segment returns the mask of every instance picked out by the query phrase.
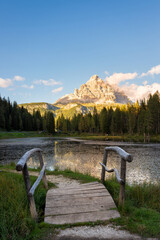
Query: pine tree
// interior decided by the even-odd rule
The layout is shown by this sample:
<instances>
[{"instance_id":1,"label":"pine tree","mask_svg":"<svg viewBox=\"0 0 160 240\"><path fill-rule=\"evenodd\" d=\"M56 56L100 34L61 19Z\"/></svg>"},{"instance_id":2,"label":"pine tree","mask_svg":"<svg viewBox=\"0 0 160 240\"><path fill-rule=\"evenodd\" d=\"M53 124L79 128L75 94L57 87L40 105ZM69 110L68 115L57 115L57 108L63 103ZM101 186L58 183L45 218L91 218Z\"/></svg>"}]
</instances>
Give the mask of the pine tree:
<instances>
[{"instance_id":1,"label":"pine tree","mask_svg":"<svg viewBox=\"0 0 160 240\"><path fill-rule=\"evenodd\" d=\"M53 113L52 113L48 111L46 117L46 128L48 132L49 133L54 134L55 132L55 122Z\"/></svg>"},{"instance_id":2,"label":"pine tree","mask_svg":"<svg viewBox=\"0 0 160 240\"><path fill-rule=\"evenodd\" d=\"M101 110L99 119L100 125L100 130L103 134L106 133L107 133L108 128L108 124L107 119L108 121L107 115L107 111L105 107Z\"/></svg>"}]
</instances>

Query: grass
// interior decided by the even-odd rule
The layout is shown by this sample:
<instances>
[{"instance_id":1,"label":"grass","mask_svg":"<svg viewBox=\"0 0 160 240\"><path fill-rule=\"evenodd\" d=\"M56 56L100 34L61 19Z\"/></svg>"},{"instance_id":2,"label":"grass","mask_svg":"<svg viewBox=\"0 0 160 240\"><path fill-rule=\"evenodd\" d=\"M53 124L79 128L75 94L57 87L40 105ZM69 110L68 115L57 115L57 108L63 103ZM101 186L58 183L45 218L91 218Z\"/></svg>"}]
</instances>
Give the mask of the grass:
<instances>
[{"instance_id":1,"label":"grass","mask_svg":"<svg viewBox=\"0 0 160 240\"><path fill-rule=\"evenodd\" d=\"M0 239L5 240L13 240L30 239L30 233L35 229L37 224L32 220L28 207L28 202L26 194L25 189L24 183L22 175L6 172L0 172ZM40 220L40 222L43 218L43 214L46 194L46 190L41 182L36 190L35 195L35 200L36 206ZM37 177L30 177L32 185L36 178Z\"/></svg>"},{"instance_id":2,"label":"grass","mask_svg":"<svg viewBox=\"0 0 160 240\"><path fill-rule=\"evenodd\" d=\"M155 237L160 238L160 203L159 199L160 193L160 184L158 185L148 184L144 183L144 184L130 186L126 186L125 201L124 207L119 209L121 214L121 218L112 220L112 223L119 225L121 225L124 229L128 230L133 233L136 233L144 237ZM114 179L111 179L107 181L106 180L105 185L111 194L116 204L118 205L119 185Z\"/></svg>"},{"instance_id":3,"label":"grass","mask_svg":"<svg viewBox=\"0 0 160 240\"><path fill-rule=\"evenodd\" d=\"M2 239L14 239L18 240L22 239L29 240L31 239L36 240L50 240L54 237L59 228L64 229L69 227L86 225L93 226L101 224L105 225L110 223L121 226L121 228L140 235L144 237L153 237L160 238L160 203L159 199L160 193L160 184L156 185L144 183L140 185L126 186L125 202L124 207L118 208L122 217L119 218L102 222L90 223L70 224L61 226L45 224L43 221L43 213L46 191L42 184L37 188L35 196L36 206L39 213L41 223L37 224L32 220L29 213L23 180L21 175L11 173L1 172L0 173L0 237ZM95 181L99 181L99 180L89 175L85 175L78 172L73 172L69 169L62 171L57 169L53 172L45 172L49 175L62 175L69 178L79 180L84 183ZM116 204L118 205L119 187L120 187L114 178L105 181L105 186L111 194ZM11 164L7 169L12 169L14 164ZM32 177L31 180L34 181L36 177Z\"/></svg>"},{"instance_id":4,"label":"grass","mask_svg":"<svg viewBox=\"0 0 160 240\"><path fill-rule=\"evenodd\" d=\"M23 138L38 137L49 137L53 135L50 135L44 132L30 131L13 131L9 132L5 131L0 131L0 139L4 139L19 138Z\"/></svg>"}]
</instances>

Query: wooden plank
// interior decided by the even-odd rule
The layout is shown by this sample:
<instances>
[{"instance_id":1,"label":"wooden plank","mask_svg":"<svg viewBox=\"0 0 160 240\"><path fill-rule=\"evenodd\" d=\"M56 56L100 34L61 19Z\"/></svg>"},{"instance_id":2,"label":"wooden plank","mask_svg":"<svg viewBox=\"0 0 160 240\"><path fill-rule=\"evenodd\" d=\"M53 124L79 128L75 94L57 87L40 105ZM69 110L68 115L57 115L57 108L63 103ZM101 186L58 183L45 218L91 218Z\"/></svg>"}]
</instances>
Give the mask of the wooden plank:
<instances>
[{"instance_id":1,"label":"wooden plank","mask_svg":"<svg viewBox=\"0 0 160 240\"><path fill-rule=\"evenodd\" d=\"M50 189L49 192L62 192L74 190L76 189L77 190L93 189L102 189L100 188L107 189L101 184L95 184L93 185L86 185L82 186L84 185L80 186L82 185L75 187L68 187L64 189L58 188Z\"/></svg>"},{"instance_id":2,"label":"wooden plank","mask_svg":"<svg viewBox=\"0 0 160 240\"><path fill-rule=\"evenodd\" d=\"M65 224L85 222L94 222L99 220L104 221L102 220L107 220L112 218L116 218L120 217L120 214L115 210L108 210L106 211L99 211L87 213L83 213L71 214L70 215L66 214L67 215L49 216L45 217L44 221L45 223L54 224Z\"/></svg>"},{"instance_id":3,"label":"wooden plank","mask_svg":"<svg viewBox=\"0 0 160 240\"><path fill-rule=\"evenodd\" d=\"M91 197L81 198L61 199L57 199L53 201L49 201L49 199L47 199L46 203L46 207L56 207L63 206L61 207L66 206L64 207L75 205L86 205L86 203L92 201L93 204L101 204L105 201L108 201L108 198L112 200L113 201L110 197L111 196L98 196L96 197Z\"/></svg>"},{"instance_id":4,"label":"wooden plank","mask_svg":"<svg viewBox=\"0 0 160 240\"><path fill-rule=\"evenodd\" d=\"M95 185L93 186L101 185L101 183L97 182L92 182L88 183L82 183L80 184L76 187L72 186L68 186L67 189L73 188L71 189L81 187L90 186Z\"/></svg>"},{"instance_id":5,"label":"wooden plank","mask_svg":"<svg viewBox=\"0 0 160 240\"><path fill-rule=\"evenodd\" d=\"M64 199L70 199L74 197L77 198L84 197L84 198L88 197L103 196L108 196L108 193L104 191L102 192L96 192L92 193L91 191L91 193L87 193L75 194L62 195L56 196L54 194L54 200L55 199L61 199L59 198ZM50 196L50 197L47 196L47 200L49 198L53 198L53 197Z\"/></svg>"},{"instance_id":6,"label":"wooden plank","mask_svg":"<svg viewBox=\"0 0 160 240\"><path fill-rule=\"evenodd\" d=\"M66 207L59 206L61 207L55 207L45 208L45 216L54 215L69 214L82 213L89 212L102 211L109 210L116 207L114 203L115 202L108 202L106 201L102 204L93 204L91 203L83 205L71 205Z\"/></svg>"},{"instance_id":7,"label":"wooden plank","mask_svg":"<svg viewBox=\"0 0 160 240\"><path fill-rule=\"evenodd\" d=\"M68 196L66 195L73 195L78 194L76 195L81 194L94 193L103 192L109 195L109 193L107 193L107 191L103 188L99 188L97 189L93 189L77 190L78 189L67 191L68 190L61 191L57 191L53 192L49 191L48 190L47 197L52 197L56 196L55 197L59 196L59 197L64 195Z\"/></svg>"}]
</instances>

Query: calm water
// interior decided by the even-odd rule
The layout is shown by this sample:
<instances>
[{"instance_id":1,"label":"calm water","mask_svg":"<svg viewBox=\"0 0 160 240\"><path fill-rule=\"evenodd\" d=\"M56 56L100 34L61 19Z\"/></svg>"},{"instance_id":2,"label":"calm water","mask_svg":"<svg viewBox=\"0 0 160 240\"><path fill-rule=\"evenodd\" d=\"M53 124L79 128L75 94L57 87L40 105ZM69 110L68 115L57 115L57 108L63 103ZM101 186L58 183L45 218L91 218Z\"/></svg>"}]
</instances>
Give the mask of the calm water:
<instances>
[{"instance_id":1,"label":"calm water","mask_svg":"<svg viewBox=\"0 0 160 240\"><path fill-rule=\"evenodd\" d=\"M160 144L136 144L117 142L103 142L81 141L82 142L61 139L47 138L28 138L24 139L12 139L0 140L0 164L6 164L10 162L17 162L25 152L33 148L38 147L43 150L43 156L45 164L48 170L53 170L57 166L61 169L69 168L73 170L77 170L83 173L88 173L94 176L100 177L101 171L101 167L98 162L103 160L104 146L118 146L123 148L124 150L133 155L133 162L127 164L127 182L131 184L132 182L140 183L145 181L155 183L160 181ZM120 168L120 159L115 153L110 153L108 158L108 162L107 164L108 168L114 168L112 167ZM28 166L36 168L38 165L38 160L36 156L29 159ZM111 174L106 173L107 177Z\"/></svg>"}]
</instances>

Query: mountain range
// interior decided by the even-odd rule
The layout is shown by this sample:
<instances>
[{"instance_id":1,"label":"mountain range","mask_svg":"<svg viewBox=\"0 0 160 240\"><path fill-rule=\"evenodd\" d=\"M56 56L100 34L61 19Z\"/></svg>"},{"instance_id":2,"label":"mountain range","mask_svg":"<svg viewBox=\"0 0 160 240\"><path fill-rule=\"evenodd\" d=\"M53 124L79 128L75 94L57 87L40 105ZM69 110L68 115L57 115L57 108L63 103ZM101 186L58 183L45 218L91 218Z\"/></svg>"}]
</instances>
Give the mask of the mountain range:
<instances>
[{"instance_id":1,"label":"mountain range","mask_svg":"<svg viewBox=\"0 0 160 240\"><path fill-rule=\"evenodd\" d=\"M129 102L129 98L122 92L119 91L100 78L96 75L93 75L86 83L81 85L79 89L74 89L74 93L68 94L64 96L59 99L53 104L41 102L39 103L30 103L20 104L20 106L22 106L28 110L29 112L33 113L34 110L40 110L40 111L42 115L47 111L52 111L56 117L60 116L63 112L64 117L71 117L75 114L82 113L84 114L93 111L94 106L96 106L97 110L99 111L104 107L110 106L114 107L118 104L126 104Z\"/></svg>"}]
</instances>

